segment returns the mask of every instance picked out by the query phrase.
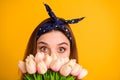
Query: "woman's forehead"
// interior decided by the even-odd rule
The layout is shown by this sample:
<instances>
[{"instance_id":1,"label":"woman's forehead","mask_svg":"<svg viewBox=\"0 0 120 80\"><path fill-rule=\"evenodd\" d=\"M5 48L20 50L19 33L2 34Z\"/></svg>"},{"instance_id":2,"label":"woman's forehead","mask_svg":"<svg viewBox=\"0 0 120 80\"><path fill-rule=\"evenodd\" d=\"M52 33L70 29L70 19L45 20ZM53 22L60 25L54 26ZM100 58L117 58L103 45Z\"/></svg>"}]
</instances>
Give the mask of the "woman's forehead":
<instances>
[{"instance_id":1,"label":"woman's forehead","mask_svg":"<svg viewBox=\"0 0 120 80\"><path fill-rule=\"evenodd\" d=\"M40 36L38 40L37 39L37 43L41 42L45 42L49 44L54 43L59 44L57 43L67 42L65 43L70 44L68 39L62 32L53 30Z\"/></svg>"}]
</instances>

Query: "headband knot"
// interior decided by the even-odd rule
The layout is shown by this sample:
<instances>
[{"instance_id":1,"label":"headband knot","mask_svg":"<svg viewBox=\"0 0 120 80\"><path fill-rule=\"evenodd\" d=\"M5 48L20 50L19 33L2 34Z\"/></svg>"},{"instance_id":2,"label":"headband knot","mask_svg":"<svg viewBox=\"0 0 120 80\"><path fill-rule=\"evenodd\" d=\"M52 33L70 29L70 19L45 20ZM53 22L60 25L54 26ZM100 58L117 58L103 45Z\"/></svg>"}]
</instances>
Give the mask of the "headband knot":
<instances>
[{"instance_id":1,"label":"headband knot","mask_svg":"<svg viewBox=\"0 0 120 80\"><path fill-rule=\"evenodd\" d=\"M56 22L56 23L63 24L67 23L68 24L72 24L77 23L83 19L84 19L84 17L75 19L68 20L60 21L60 19L58 19L52 11L53 10L49 7L50 6L44 3L45 6L48 13L48 14L52 20Z\"/></svg>"},{"instance_id":2,"label":"headband knot","mask_svg":"<svg viewBox=\"0 0 120 80\"><path fill-rule=\"evenodd\" d=\"M44 3L44 5L48 13L48 14L50 17L52 21L51 22L47 22L41 25L37 33L37 38L36 39L37 41L39 37L43 34L52 30L60 30L61 31L66 35L72 45L72 36L69 29L64 25L67 24L72 24L77 23L82 20L84 19L84 17L75 19L67 20L60 19L56 17L56 16L53 12L49 5L48 5Z\"/></svg>"}]
</instances>

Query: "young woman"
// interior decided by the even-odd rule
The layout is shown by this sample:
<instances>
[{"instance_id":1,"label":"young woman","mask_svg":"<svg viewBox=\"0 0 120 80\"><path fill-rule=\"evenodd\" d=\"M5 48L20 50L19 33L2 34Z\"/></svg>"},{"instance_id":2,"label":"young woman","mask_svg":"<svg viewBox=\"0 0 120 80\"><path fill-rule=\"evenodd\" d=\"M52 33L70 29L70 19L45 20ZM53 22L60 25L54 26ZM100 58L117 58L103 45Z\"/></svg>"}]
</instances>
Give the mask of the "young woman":
<instances>
[{"instance_id":1,"label":"young woman","mask_svg":"<svg viewBox=\"0 0 120 80\"><path fill-rule=\"evenodd\" d=\"M26 57L31 54L34 55L38 52L44 52L46 54L53 55L57 55L57 57L69 57L70 59L72 58L78 60L77 50L76 45L75 39L72 32L70 27L69 24L77 23L78 22L84 18L84 17L76 19L68 20L67 20L60 18L56 17L54 13L52 11L50 7L46 4L44 4L48 13L50 17L50 18L47 19L42 22L36 27L31 36L28 43L25 54L24 59L24 61Z\"/></svg>"}]
</instances>

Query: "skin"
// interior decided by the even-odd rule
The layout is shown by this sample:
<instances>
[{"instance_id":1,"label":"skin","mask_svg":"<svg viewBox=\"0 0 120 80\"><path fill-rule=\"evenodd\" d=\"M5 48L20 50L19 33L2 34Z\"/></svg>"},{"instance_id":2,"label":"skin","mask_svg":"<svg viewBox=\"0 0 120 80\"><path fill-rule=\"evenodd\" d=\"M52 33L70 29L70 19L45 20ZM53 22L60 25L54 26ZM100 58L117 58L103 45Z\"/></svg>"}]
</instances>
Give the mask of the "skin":
<instances>
[{"instance_id":1,"label":"skin","mask_svg":"<svg viewBox=\"0 0 120 80\"><path fill-rule=\"evenodd\" d=\"M47 33L42 35L37 41L37 52L44 52L46 54L53 55L57 55L57 57L69 57L70 55L70 43L66 36L61 32L59 31L53 31L55 30L51 31Z\"/></svg>"}]
</instances>

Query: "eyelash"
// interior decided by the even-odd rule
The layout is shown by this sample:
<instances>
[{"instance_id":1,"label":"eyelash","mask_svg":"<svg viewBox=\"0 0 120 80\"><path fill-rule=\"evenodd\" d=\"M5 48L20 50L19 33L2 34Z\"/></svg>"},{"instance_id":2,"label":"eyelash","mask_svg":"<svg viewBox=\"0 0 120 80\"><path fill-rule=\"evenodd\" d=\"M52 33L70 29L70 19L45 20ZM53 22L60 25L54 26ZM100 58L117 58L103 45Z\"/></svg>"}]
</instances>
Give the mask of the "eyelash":
<instances>
[{"instance_id":1,"label":"eyelash","mask_svg":"<svg viewBox=\"0 0 120 80\"><path fill-rule=\"evenodd\" d=\"M59 51L57 52L62 53L64 53L66 50L67 49L63 47L59 47ZM60 49L64 49L65 50L61 52Z\"/></svg>"},{"instance_id":2,"label":"eyelash","mask_svg":"<svg viewBox=\"0 0 120 80\"><path fill-rule=\"evenodd\" d=\"M41 49L47 49L47 47L45 46L43 46L39 48L40 50L40 51L44 52L46 51Z\"/></svg>"},{"instance_id":3,"label":"eyelash","mask_svg":"<svg viewBox=\"0 0 120 80\"><path fill-rule=\"evenodd\" d=\"M46 46L41 46L39 49L41 52L48 53L49 50L48 49ZM63 53L67 50L66 49L65 47L58 47L58 48L57 52L59 53Z\"/></svg>"}]
</instances>

